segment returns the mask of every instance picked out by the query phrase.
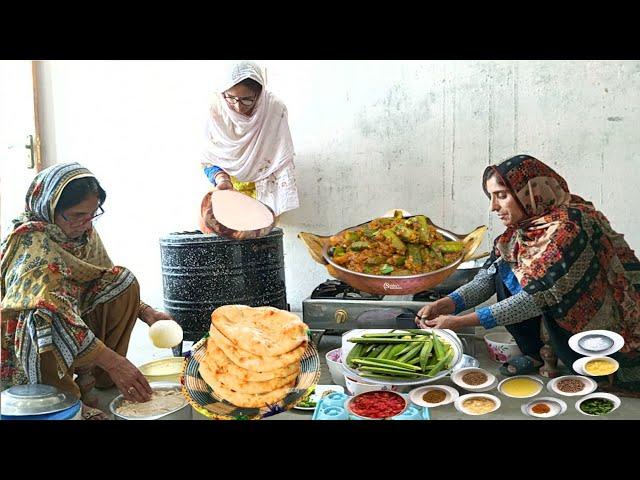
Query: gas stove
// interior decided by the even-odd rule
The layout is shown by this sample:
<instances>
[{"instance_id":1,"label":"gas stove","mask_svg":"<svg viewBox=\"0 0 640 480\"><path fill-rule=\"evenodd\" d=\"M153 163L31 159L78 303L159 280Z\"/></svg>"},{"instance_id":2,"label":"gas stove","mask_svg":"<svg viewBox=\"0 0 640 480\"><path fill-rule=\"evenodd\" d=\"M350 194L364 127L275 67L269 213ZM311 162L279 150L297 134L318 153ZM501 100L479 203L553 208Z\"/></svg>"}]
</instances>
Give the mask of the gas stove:
<instances>
[{"instance_id":1,"label":"gas stove","mask_svg":"<svg viewBox=\"0 0 640 480\"><path fill-rule=\"evenodd\" d=\"M340 330L350 330L356 328L415 328L414 318L416 313L428 302L433 302L447 294L430 290L413 295L376 295L356 290L340 280L327 280L315 288L309 297L302 302L304 321L313 329Z\"/></svg>"},{"instance_id":2,"label":"gas stove","mask_svg":"<svg viewBox=\"0 0 640 480\"><path fill-rule=\"evenodd\" d=\"M333 279L325 281L316 287L308 298L302 301L303 320L313 331L341 333L349 330L361 328L417 328L415 324L415 315L426 303L435 301L451 293L441 289L437 291L429 290L413 295L377 295L364 292L355 289L341 281ZM466 354L474 355L475 351L472 340L475 333L475 327L466 327L456 332L462 343Z\"/></svg>"}]
</instances>

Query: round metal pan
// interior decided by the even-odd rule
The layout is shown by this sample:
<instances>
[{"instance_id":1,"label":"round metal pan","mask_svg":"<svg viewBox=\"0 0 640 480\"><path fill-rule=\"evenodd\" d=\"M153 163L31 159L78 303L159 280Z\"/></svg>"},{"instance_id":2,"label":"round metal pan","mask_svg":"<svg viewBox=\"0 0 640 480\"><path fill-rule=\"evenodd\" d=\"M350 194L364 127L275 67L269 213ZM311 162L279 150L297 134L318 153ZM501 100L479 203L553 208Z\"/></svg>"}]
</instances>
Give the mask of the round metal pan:
<instances>
[{"instance_id":1,"label":"round metal pan","mask_svg":"<svg viewBox=\"0 0 640 480\"><path fill-rule=\"evenodd\" d=\"M329 237L322 237L302 232L298 236L304 241L312 256L317 262L325 265L329 273L336 278L363 292L380 295L411 295L431 289L445 281L449 276L453 274L462 263L470 259L479 246L486 231L487 226L480 226L467 235L459 235L432 224L440 234L449 240L465 242L464 255L446 267L430 272L405 276L393 276L366 274L349 270L333 262L332 258L327 254L330 246L328 241ZM356 230L370 222L366 222L360 225L342 230L336 236L351 230Z\"/></svg>"}]
</instances>

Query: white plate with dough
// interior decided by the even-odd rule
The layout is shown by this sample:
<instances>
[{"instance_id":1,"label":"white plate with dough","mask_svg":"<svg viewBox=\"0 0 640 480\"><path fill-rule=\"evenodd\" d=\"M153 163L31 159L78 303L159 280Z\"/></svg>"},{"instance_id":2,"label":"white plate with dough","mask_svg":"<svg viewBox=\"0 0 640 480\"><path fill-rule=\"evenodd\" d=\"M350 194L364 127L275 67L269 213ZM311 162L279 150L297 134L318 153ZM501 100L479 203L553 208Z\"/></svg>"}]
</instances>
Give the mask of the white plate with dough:
<instances>
[{"instance_id":1,"label":"white plate with dough","mask_svg":"<svg viewBox=\"0 0 640 480\"><path fill-rule=\"evenodd\" d=\"M606 330L590 330L573 335L569 340L568 343L573 350L582 355L589 356L607 356L617 352L624 346L624 340L622 336L614 332ZM605 348L605 344L610 346Z\"/></svg>"}]
</instances>

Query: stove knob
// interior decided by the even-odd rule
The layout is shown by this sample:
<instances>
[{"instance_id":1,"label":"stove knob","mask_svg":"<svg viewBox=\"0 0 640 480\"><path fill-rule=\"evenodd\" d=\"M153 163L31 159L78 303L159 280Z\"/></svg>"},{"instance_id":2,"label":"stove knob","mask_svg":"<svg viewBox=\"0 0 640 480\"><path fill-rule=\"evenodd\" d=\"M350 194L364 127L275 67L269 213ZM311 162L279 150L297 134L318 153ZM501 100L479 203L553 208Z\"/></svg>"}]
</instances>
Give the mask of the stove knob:
<instances>
[{"instance_id":1,"label":"stove knob","mask_svg":"<svg viewBox=\"0 0 640 480\"><path fill-rule=\"evenodd\" d=\"M343 309L339 309L335 312L334 316L336 323L341 324L347 321L348 317L348 316L347 312Z\"/></svg>"}]
</instances>

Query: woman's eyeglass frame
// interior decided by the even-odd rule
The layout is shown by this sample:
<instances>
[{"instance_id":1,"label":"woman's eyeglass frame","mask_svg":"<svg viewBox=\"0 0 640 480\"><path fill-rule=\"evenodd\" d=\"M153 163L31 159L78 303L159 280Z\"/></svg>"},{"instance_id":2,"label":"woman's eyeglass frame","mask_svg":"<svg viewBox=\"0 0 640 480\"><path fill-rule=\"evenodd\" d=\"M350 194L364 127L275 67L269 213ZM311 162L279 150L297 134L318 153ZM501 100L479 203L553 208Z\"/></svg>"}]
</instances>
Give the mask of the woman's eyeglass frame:
<instances>
[{"instance_id":1,"label":"woman's eyeglass frame","mask_svg":"<svg viewBox=\"0 0 640 480\"><path fill-rule=\"evenodd\" d=\"M93 221L99 217L104 214L104 209L100 206L99 206L97 211L91 217L87 218L86 219L87 215L83 216L83 218L76 220L70 220L64 213L60 212L61 217L66 221L71 224L83 224L88 222Z\"/></svg>"},{"instance_id":2,"label":"woman's eyeglass frame","mask_svg":"<svg viewBox=\"0 0 640 480\"><path fill-rule=\"evenodd\" d=\"M231 104L235 104L239 103L244 106L253 106L257 100L258 95L251 97L239 97L223 93L223 97L227 102Z\"/></svg>"}]
</instances>

